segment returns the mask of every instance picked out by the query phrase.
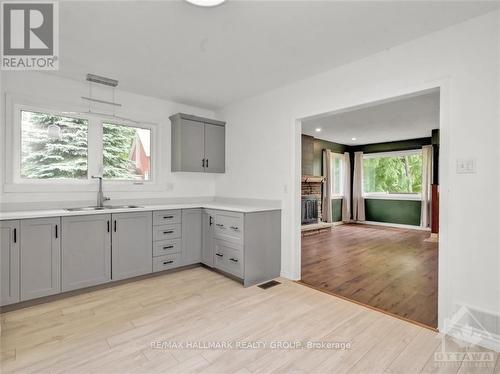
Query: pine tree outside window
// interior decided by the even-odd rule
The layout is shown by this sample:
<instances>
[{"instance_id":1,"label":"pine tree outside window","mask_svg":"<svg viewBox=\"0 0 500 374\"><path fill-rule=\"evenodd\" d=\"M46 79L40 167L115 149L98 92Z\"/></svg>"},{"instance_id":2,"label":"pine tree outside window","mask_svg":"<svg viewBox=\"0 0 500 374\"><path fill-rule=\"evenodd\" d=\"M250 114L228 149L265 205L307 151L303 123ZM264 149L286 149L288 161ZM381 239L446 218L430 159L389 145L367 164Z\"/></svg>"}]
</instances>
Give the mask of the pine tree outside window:
<instances>
[{"instance_id":1,"label":"pine tree outside window","mask_svg":"<svg viewBox=\"0 0 500 374\"><path fill-rule=\"evenodd\" d=\"M66 117L45 113L26 111L21 111L22 123L21 172L21 177L29 179L86 179L88 175L88 121L78 118Z\"/></svg>"}]
</instances>

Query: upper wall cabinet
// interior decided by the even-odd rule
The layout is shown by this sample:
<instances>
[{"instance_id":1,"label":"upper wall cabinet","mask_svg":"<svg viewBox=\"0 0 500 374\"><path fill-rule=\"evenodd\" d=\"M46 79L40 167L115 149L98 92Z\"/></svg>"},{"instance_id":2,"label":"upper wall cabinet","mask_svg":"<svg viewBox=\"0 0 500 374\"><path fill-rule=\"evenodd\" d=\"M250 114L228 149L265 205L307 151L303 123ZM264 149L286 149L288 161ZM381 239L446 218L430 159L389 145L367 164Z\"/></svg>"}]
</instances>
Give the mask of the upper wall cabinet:
<instances>
[{"instance_id":1,"label":"upper wall cabinet","mask_svg":"<svg viewBox=\"0 0 500 374\"><path fill-rule=\"evenodd\" d=\"M225 122L179 113L170 117L172 125L172 171L221 173L225 173Z\"/></svg>"}]
</instances>

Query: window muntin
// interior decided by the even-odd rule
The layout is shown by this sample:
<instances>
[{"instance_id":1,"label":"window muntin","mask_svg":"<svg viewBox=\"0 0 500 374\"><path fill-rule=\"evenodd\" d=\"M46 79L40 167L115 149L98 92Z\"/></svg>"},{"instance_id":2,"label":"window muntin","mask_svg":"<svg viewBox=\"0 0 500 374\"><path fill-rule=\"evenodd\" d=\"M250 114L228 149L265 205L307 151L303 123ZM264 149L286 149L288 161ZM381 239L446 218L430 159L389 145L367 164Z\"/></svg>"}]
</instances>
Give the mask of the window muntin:
<instances>
[{"instance_id":1,"label":"window muntin","mask_svg":"<svg viewBox=\"0 0 500 374\"><path fill-rule=\"evenodd\" d=\"M377 154L368 154L363 156L363 190L366 195L396 195L419 196L421 191L422 177L422 154L420 150L412 151Z\"/></svg>"},{"instance_id":2,"label":"window muntin","mask_svg":"<svg viewBox=\"0 0 500 374\"><path fill-rule=\"evenodd\" d=\"M21 110L21 147L20 178L25 179L88 179L88 120L35 111Z\"/></svg>"},{"instance_id":3,"label":"window muntin","mask_svg":"<svg viewBox=\"0 0 500 374\"><path fill-rule=\"evenodd\" d=\"M141 180L148 181L151 177L151 130L143 128L110 123L102 123L103 135L103 175L105 179L128 180Z\"/></svg>"},{"instance_id":4,"label":"window muntin","mask_svg":"<svg viewBox=\"0 0 500 374\"><path fill-rule=\"evenodd\" d=\"M331 193L333 197L343 197L343 167L344 169L343 155L334 153L331 153L331 163L332 171L331 169L332 180L331 189L332 189Z\"/></svg>"}]
</instances>

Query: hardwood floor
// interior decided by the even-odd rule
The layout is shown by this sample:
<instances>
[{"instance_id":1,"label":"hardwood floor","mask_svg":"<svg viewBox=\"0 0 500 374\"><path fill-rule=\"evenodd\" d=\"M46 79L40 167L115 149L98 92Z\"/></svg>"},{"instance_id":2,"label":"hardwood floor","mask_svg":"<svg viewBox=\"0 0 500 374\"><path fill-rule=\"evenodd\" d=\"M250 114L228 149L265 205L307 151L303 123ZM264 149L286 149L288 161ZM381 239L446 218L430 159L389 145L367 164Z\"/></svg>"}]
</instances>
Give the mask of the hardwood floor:
<instances>
[{"instance_id":1,"label":"hardwood floor","mask_svg":"<svg viewBox=\"0 0 500 374\"><path fill-rule=\"evenodd\" d=\"M302 282L315 287L435 328L437 324L438 250L436 242L425 241L431 233L423 231L354 224L335 226L331 231L302 238Z\"/></svg>"},{"instance_id":2,"label":"hardwood floor","mask_svg":"<svg viewBox=\"0 0 500 374\"><path fill-rule=\"evenodd\" d=\"M221 275L200 267L125 284L1 314L1 373L218 373L415 373L422 372L462 373L473 372L460 360L443 367L434 361L434 353L440 350L441 340L437 333L281 278L282 284L266 290L256 287L244 288L239 284ZM151 346L152 342L203 343L205 342L260 342L267 345L249 349L216 347L211 349ZM351 344L350 349L272 349L272 342L280 342L347 342ZM473 368L485 373L500 373L498 354L491 353L492 360L486 368ZM464 347L456 346L455 350L464 351Z\"/></svg>"}]
</instances>

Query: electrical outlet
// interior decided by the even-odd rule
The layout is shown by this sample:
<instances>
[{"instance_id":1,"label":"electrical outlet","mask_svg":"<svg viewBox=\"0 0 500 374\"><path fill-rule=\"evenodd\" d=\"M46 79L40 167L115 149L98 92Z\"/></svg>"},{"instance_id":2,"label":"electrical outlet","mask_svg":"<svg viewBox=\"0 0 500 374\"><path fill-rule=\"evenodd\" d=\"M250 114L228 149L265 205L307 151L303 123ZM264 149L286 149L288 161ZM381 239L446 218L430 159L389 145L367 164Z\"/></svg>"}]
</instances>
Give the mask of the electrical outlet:
<instances>
[{"instance_id":1,"label":"electrical outlet","mask_svg":"<svg viewBox=\"0 0 500 374\"><path fill-rule=\"evenodd\" d=\"M457 159L456 164L456 172L459 174L475 174L476 172L476 160L471 158L469 159Z\"/></svg>"}]
</instances>

